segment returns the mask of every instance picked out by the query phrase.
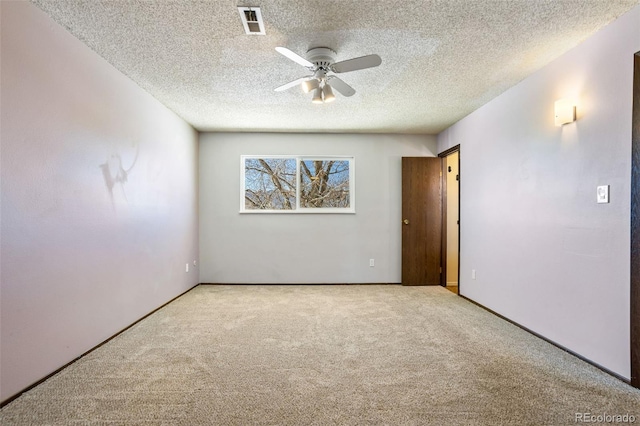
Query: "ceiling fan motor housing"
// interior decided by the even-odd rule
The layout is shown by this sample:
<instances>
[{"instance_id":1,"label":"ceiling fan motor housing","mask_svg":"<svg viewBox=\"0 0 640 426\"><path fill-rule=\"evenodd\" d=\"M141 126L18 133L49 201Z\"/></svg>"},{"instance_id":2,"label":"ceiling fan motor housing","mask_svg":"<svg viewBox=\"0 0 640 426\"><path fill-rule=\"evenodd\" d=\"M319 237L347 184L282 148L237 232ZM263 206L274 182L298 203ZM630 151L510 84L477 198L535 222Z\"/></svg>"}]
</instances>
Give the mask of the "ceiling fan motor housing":
<instances>
[{"instance_id":1,"label":"ceiling fan motor housing","mask_svg":"<svg viewBox=\"0 0 640 426\"><path fill-rule=\"evenodd\" d=\"M317 68L322 69L326 71L330 71L330 66L334 63L337 55L336 52L329 48L323 47L319 47L317 48L313 48L307 51L307 59L314 64Z\"/></svg>"}]
</instances>

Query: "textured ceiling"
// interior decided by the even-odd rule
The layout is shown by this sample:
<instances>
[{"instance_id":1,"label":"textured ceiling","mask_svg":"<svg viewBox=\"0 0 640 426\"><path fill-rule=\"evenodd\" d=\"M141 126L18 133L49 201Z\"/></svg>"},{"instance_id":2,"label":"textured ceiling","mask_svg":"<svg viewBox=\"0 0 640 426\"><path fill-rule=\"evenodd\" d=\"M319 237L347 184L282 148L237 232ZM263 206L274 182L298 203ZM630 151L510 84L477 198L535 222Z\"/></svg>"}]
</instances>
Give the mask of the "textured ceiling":
<instances>
[{"instance_id":1,"label":"textured ceiling","mask_svg":"<svg viewBox=\"0 0 640 426\"><path fill-rule=\"evenodd\" d=\"M35 4L87 45L197 129L203 131L352 132L392 133L437 133L476 109L577 44L637 4L640 0L324 0L258 0L251 2L236 0L175 1L163 0L32 0ZM337 52L337 61L375 53L382 58L382 66L339 75L358 92L348 99L339 95L334 103L316 105L298 87L282 92L273 92L274 88L308 74L307 69L276 53L275 46L284 46L301 55L312 47L329 47ZM245 36L237 6L260 6L265 23L266 36Z\"/></svg>"}]
</instances>

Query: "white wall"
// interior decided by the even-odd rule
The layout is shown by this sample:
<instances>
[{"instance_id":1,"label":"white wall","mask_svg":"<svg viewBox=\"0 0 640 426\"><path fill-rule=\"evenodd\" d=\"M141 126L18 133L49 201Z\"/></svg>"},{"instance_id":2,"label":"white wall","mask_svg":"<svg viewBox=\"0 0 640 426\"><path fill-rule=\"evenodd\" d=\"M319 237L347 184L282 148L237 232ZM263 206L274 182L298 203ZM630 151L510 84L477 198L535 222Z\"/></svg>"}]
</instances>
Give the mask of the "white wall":
<instances>
[{"instance_id":1,"label":"white wall","mask_svg":"<svg viewBox=\"0 0 640 426\"><path fill-rule=\"evenodd\" d=\"M207 133L200 136L200 228L201 282L212 283L398 283L401 277L401 156L435 156L436 136L337 134L251 134ZM356 214L239 214L240 196L240 158L242 154L250 155L283 154L292 155L355 155ZM375 259L375 267L369 267L369 258Z\"/></svg>"},{"instance_id":2,"label":"white wall","mask_svg":"<svg viewBox=\"0 0 640 426\"><path fill-rule=\"evenodd\" d=\"M640 7L637 7L572 50L437 136L439 151L461 143L461 266L460 289L462 294L625 377L630 378L629 334L630 190L630 163L633 54L640 50ZM560 128L553 125L554 100L572 96L579 97L577 121ZM596 185L611 184L611 204L596 204ZM477 269L477 280L471 280L471 269Z\"/></svg>"},{"instance_id":3,"label":"white wall","mask_svg":"<svg viewBox=\"0 0 640 426\"><path fill-rule=\"evenodd\" d=\"M185 274L185 263L198 258L197 223L197 132L28 2L1 2L1 218L1 400L6 399L70 361L154 309L198 283L197 269ZM107 186L112 178L112 197Z\"/></svg>"}]
</instances>

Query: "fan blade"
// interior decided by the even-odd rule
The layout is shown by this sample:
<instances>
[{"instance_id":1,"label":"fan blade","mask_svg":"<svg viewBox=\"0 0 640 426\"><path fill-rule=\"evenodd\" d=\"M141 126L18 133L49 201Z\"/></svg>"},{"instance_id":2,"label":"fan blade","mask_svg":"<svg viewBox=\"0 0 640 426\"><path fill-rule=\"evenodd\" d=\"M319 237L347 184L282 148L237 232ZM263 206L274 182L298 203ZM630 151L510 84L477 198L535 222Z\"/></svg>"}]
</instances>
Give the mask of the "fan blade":
<instances>
[{"instance_id":1,"label":"fan blade","mask_svg":"<svg viewBox=\"0 0 640 426\"><path fill-rule=\"evenodd\" d=\"M341 73L364 69L379 66L382 62L381 58L377 55L374 54L343 61L339 62L332 65L331 69L337 73Z\"/></svg>"},{"instance_id":2,"label":"fan blade","mask_svg":"<svg viewBox=\"0 0 640 426\"><path fill-rule=\"evenodd\" d=\"M330 76L328 79L328 83L341 94L346 97L349 97L355 94L357 92L352 87L339 78L335 76Z\"/></svg>"},{"instance_id":3,"label":"fan blade","mask_svg":"<svg viewBox=\"0 0 640 426\"><path fill-rule=\"evenodd\" d=\"M308 77L303 77L290 82L276 88L274 90L278 92L286 90L302 83L313 78L313 76L306 76Z\"/></svg>"},{"instance_id":4,"label":"fan blade","mask_svg":"<svg viewBox=\"0 0 640 426\"><path fill-rule=\"evenodd\" d=\"M303 66L311 69L315 68L314 64L305 59L288 49L284 47L276 47L275 50L279 53L293 61Z\"/></svg>"}]
</instances>

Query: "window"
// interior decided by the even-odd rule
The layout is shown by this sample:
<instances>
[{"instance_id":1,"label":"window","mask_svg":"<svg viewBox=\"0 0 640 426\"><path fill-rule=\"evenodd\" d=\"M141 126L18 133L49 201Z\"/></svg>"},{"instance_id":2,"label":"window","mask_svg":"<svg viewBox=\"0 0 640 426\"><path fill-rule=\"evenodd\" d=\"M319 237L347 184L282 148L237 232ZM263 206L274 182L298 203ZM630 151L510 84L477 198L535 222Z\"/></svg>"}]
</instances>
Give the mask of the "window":
<instances>
[{"instance_id":1,"label":"window","mask_svg":"<svg viewBox=\"0 0 640 426\"><path fill-rule=\"evenodd\" d=\"M263 213L267 212L290 213L355 213L354 172L354 157L302 156L241 156L241 202L240 211L244 213Z\"/></svg>"}]
</instances>

